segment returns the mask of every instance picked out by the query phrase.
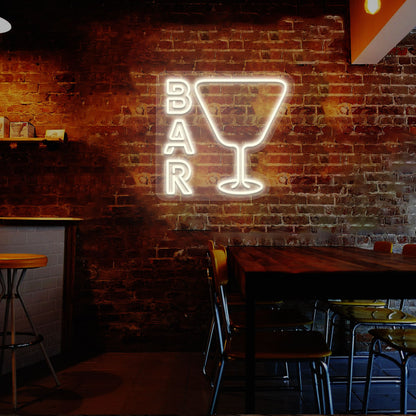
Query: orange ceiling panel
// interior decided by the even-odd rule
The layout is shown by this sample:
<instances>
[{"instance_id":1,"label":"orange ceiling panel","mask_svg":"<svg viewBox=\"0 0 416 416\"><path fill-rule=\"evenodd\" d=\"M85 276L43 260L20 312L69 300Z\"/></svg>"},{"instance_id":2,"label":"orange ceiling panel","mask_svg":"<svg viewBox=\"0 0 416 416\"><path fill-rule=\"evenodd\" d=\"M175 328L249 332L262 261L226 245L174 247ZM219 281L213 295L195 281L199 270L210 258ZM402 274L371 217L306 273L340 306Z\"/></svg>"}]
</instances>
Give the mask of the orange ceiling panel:
<instances>
[{"instance_id":1,"label":"orange ceiling panel","mask_svg":"<svg viewBox=\"0 0 416 416\"><path fill-rule=\"evenodd\" d=\"M351 47L351 62L354 64L376 64L416 26L416 0L381 0L381 8L379 12L373 15L367 14L364 8L365 0L350 0L350 25Z\"/></svg>"}]
</instances>

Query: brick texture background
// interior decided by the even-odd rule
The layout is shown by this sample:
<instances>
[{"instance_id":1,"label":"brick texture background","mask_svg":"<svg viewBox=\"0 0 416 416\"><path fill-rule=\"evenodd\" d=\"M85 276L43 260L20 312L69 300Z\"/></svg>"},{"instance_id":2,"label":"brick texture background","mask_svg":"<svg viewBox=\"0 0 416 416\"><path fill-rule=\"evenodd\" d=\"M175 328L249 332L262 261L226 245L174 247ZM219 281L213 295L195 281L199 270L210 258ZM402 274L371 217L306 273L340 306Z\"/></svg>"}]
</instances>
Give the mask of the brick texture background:
<instances>
[{"instance_id":1,"label":"brick texture background","mask_svg":"<svg viewBox=\"0 0 416 416\"><path fill-rule=\"evenodd\" d=\"M78 228L76 328L81 344L112 349L201 349L209 312L204 273L206 242L210 237L224 244L353 245L371 248L375 239L393 240L397 252L404 243L415 241L416 121L416 34L411 33L377 65L353 66L349 64L348 20L343 1L312 1L264 3L253 1L231 3L209 2L70 2L65 5L44 0L40 2L15 2L7 6L5 15L14 25L13 31L0 36L0 113L13 121L31 121L40 137L50 128L65 128L70 141L56 150L41 146L0 144L0 216L75 216L85 218ZM252 158L252 167L268 177L271 187L268 194L256 200L183 202L161 201L155 194L157 178L155 162L156 77L164 71L216 71L286 73L293 79L292 94L278 129L268 145Z\"/></svg>"}]
</instances>

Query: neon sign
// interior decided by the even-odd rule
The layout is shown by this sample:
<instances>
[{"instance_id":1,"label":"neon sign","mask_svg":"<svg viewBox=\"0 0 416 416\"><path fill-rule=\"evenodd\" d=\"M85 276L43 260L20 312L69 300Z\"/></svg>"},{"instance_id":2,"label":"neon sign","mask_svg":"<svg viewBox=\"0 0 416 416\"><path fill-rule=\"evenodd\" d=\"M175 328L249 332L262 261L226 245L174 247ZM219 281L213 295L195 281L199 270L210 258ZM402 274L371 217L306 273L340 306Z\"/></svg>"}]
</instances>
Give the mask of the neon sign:
<instances>
[{"instance_id":1,"label":"neon sign","mask_svg":"<svg viewBox=\"0 0 416 416\"><path fill-rule=\"evenodd\" d=\"M223 199L231 197L259 197L266 188L264 179L249 174L249 160L248 153L253 153L265 144L275 125L285 98L288 93L288 82L283 77L217 76L210 77L193 75L191 76L168 76L160 77L159 88L163 85L163 89L159 95L157 134L160 151L157 164L159 176L157 195L163 199ZM201 178L209 176L210 166L198 153L198 146L206 148L217 147L217 166L224 167L232 170L226 176L223 172L213 188L212 183L201 183ZM231 150L233 154L232 162L224 163Z\"/></svg>"}]
</instances>

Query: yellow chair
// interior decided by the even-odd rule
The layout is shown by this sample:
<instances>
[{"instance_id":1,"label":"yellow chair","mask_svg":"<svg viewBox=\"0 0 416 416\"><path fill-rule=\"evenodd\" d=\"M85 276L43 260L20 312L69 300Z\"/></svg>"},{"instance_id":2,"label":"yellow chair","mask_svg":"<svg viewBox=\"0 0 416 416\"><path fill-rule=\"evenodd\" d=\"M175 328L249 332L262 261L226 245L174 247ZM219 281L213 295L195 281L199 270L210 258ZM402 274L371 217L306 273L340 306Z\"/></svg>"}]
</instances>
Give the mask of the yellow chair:
<instances>
[{"instance_id":1,"label":"yellow chair","mask_svg":"<svg viewBox=\"0 0 416 416\"><path fill-rule=\"evenodd\" d=\"M227 264L227 252L225 247L220 246L215 250L213 240L208 240L208 252L210 261L210 265L207 269L208 285L210 292L210 298L211 308L213 308L216 297L220 297L225 307L225 312L228 317L229 327L229 331L243 330L246 326L246 318L245 303L240 294L232 294L230 299L230 294L227 289L229 282L229 276ZM258 329L279 329L283 328L300 329L304 329L312 325L312 319L306 316L296 309L284 306L281 302L266 303L258 302L256 310L256 324ZM203 374L206 375L206 368L212 346L212 342L216 324L215 317L215 313L212 309L212 315L204 353ZM211 270L217 268L217 282L214 286L212 280L213 271ZM217 265L219 256L224 257L222 262ZM232 312L230 317L230 308Z\"/></svg>"},{"instance_id":2,"label":"yellow chair","mask_svg":"<svg viewBox=\"0 0 416 416\"><path fill-rule=\"evenodd\" d=\"M322 310L325 314L325 329L326 339L329 343L330 322L330 318L334 311L335 307L343 306L347 306L380 307L386 307L388 303L388 300L370 299L332 299L324 302L317 300L315 304L314 315L314 323L316 320L316 314L317 310ZM393 243L386 241L376 241L373 246L373 250L377 252L387 253L391 253L393 248Z\"/></svg>"},{"instance_id":3,"label":"yellow chair","mask_svg":"<svg viewBox=\"0 0 416 416\"><path fill-rule=\"evenodd\" d=\"M280 361L286 362L291 361L299 362L306 361L310 362L314 383L314 389L319 413L326 413L333 414L333 409L331 391L328 371L325 360L331 353L322 334L316 331L305 331L280 330L276 331L256 331L256 360L269 361L275 362ZM227 253L225 247L218 247L210 252L212 257L214 286L220 295L215 298L215 318L220 350L220 357L209 410L210 415L215 413L216 406L225 365L230 360L244 360L246 356L245 351L246 340L245 339L246 331L238 330L231 330L231 323L226 296L222 296L224 286L228 280L226 276Z\"/></svg>"},{"instance_id":4,"label":"yellow chair","mask_svg":"<svg viewBox=\"0 0 416 416\"><path fill-rule=\"evenodd\" d=\"M382 328L378 329L373 329L369 331L373 338L370 345L370 350L367 371L367 376L364 395L362 413L368 414L368 406L374 357L383 357L396 364L400 369L400 414L407 414L408 392L408 378L409 372L408 365L410 358L416 355L416 328L410 328L402 329L398 328ZM399 359L394 358L391 354L386 354L382 349L383 344L399 353Z\"/></svg>"},{"instance_id":5,"label":"yellow chair","mask_svg":"<svg viewBox=\"0 0 416 416\"><path fill-rule=\"evenodd\" d=\"M382 327L405 326L416 324L416 317L402 311L401 308L397 309L387 307L387 304L382 307L378 305L368 305L364 306L350 305L337 305L331 304L331 310L333 314L331 320L331 326L329 344L332 348L333 341L334 325L335 318L338 316L349 322L351 327L349 339L350 345L348 360L347 390L346 403L346 408L347 412L351 411L351 406L354 362L356 334L359 327L366 326L374 328ZM375 243L374 250L391 254L392 246L391 242L384 242L380 241Z\"/></svg>"},{"instance_id":6,"label":"yellow chair","mask_svg":"<svg viewBox=\"0 0 416 416\"><path fill-rule=\"evenodd\" d=\"M359 328L363 326L368 326L374 328L380 327L412 325L416 324L416 317L402 311L403 301L399 309L389 308L387 303L380 305L377 302L364 305L354 304L336 304L332 303L330 307L332 314L330 326L329 344L332 349L333 345L334 325L336 317L340 317L349 322L351 327L349 339L350 346L348 354L347 394L346 399L346 408L347 412L351 411L351 406L352 392L356 335ZM386 241L379 241L374 244L374 250L380 252L388 254L392 252L393 244Z\"/></svg>"},{"instance_id":7,"label":"yellow chair","mask_svg":"<svg viewBox=\"0 0 416 416\"><path fill-rule=\"evenodd\" d=\"M399 309L370 307L343 307L342 310L336 311L337 314L349 321L351 325L350 342L350 346L348 360L347 391L347 396L346 403L347 411L351 411L351 404L353 377L353 371L356 335L358 328L363 326L376 327L381 327L392 326L401 327L416 324L416 317L412 315L407 314Z\"/></svg>"},{"instance_id":8,"label":"yellow chair","mask_svg":"<svg viewBox=\"0 0 416 416\"><path fill-rule=\"evenodd\" d=\"M362 413L368 414L368 404L372 377L372 373L374 358L381 356L396 364L400 369L401 380L400 397L400 413L407 414L408 384L408 365L409 361L416 353L416 328L381 328L368 331L373 337L370 346L370 351L367 370L367 374ZM409 243L403 246L402 253L403 256L416 257L416 244ZM386 354L382 348L383 344L399 353L399 360L395 359L391 354Z\"/></svg>"}]
</instances>

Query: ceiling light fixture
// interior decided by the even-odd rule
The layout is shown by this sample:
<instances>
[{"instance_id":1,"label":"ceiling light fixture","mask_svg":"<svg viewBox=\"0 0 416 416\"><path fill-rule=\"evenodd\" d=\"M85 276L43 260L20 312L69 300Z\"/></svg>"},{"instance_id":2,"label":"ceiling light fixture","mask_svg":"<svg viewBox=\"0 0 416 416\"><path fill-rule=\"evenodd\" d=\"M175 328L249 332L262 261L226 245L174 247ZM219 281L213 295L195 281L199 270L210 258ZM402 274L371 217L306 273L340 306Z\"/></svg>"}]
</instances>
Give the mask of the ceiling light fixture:
<instances>
[{"instance_id":1,"label":"ceiling light fixture","mask_svg":"<svg viewBox=\"0 0 416 416\"><path fill-rule=\"evenodd\" d=\"M364 6L366 13L373 15L380 11L381 5L381 0L365 0Z\"/></svg>"},{"instance_id":2,"label":"ceiling light fixture","mask_svg":"<svg viewBox=\"0 0 416 416\"><path fill-rule=\"evenodd\" d=\"M0 33L4 33L10 31L12 26L11 25L8 21L3 18L0 17Z\"/></svg>"}]
</instances>

